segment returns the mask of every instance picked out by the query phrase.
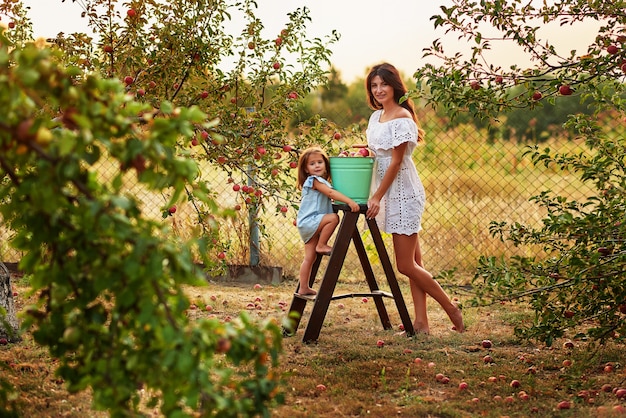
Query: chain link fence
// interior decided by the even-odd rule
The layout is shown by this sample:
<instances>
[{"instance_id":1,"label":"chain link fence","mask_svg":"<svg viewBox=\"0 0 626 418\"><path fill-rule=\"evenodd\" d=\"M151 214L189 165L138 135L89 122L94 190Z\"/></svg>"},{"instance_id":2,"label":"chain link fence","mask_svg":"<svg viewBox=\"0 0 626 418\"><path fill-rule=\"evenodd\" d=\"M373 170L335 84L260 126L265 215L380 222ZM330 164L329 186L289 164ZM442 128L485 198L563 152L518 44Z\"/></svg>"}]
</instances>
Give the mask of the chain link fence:
<instances>
[{"instance_id":1,"label":"chain link fence","mask_svg":"<svg viewBox=\"0 0 626 418\"><path fill-rule=\"evenodd\" d=\"M418 115L427 134L426 143L415 150L414 159L427 193L427 202L420 241L426 268L435 274L452 274L462 282L471 278L480 255L514 255L521 251L491 236L489 232L490 221L504 221L535 225L539 224L544 215L529 199L547 189L570 199L583 200L592 192L572 173L563 173L551 167L535 167L524 153L526 145L513 140L494 137L488 127L478 128L471 122L446 129L446 121L433 111L422 110ZM250 263L250 248L258 246L259 265L281 267L286 279L296 278L303 253L303 246L294 223L296 215L295 209L290 207L286 213L278 212L272 208L258 213L261 234L258 243L250 240L250 216L239 194L234 192L226 174L217 167L204 167L203 175L215 192L216 201L224 207L240 207L235 218L220 222L220 235L229 242L226 262L241 265ZM191 203L181 204L174 215L163 218L162 213L167 197L149 192L134 184L130 175L128 191L142 201L147 215L170 223L174 232L183 237L189 237L196 227L197 215ZM581 151L584 143L554 129L544 145L559 151ZM355 249L351 247L344 263L340 281L362 280L362 271ZM18 262L22 254L11 249L8 243L13 232L0 226L0 260L7 262ZM373 243L360 223L364 243L370 255L375 274L383 274ZM116 165L104 163L97 170L105 176L118 169ZM390 236L384 235L388 251L393 261L393 249ZM333 122L342 125L340 114ZM296 170L292 170L294 189ZM354 120L342 122L347 126Z\"/></svg>"}]
</instances>

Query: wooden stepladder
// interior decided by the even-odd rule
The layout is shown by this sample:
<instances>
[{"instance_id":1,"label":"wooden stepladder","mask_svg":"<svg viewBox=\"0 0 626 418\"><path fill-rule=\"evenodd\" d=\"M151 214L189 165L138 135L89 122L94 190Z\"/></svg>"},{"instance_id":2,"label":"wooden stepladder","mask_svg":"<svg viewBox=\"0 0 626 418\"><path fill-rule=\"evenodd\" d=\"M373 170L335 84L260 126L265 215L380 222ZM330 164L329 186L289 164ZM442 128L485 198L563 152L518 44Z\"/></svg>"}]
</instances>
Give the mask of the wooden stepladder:
<instances>
[{"instance_id":1,"label":"wooden stepladder","mask_svg":"<svg viewBox=\"0 0 626 418\"><path fill-rule=\"evenodd\" d=\"M332 205L335 212L342 211L343 215L331 254L317 294L312 296L303 296L298 294L299 284L295 292L290 306L288 326L283 329L284 336L294 335L298 328L307 302L313 302L313 308L302 341L306 343L317 341L330 303L330 301L350 297L373 297L382 325L384 329L391 329L392 325L383 300L384 296L394 300L407 336L415 335L412 323L379 229L375 219L366 219L367 224L386 277L391 293L382 291L379 288L363 242L357 228L357 222L360 216L365 214L367 210L367 205L360 205L360 212L351 212L348 205ZM351 241L353 242L361 264L370 292L366 293L351 293L339 295L334 295L335 288ZM312 268L309 283L313 285L319 269L323 256L318 254Z\"/></svg>"}]
</instances>

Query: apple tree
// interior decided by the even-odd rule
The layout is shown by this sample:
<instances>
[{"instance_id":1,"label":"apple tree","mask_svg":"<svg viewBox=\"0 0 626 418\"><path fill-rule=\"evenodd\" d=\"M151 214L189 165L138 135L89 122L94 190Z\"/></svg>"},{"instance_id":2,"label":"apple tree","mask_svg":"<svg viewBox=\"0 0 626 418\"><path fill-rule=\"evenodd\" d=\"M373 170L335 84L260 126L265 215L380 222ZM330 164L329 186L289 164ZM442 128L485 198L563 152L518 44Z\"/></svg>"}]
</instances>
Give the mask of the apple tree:
<instances>
[{"instance_id":1,"label":"apple tree","mask_svg":"<svg viewBox=\"0 0 626 418\"><path fill-rule=\"evenodd\" d=\"M308 8L297 9L285 16L284 27L268 30L258 16L258 6L253 0L229 1L137 0L124 2L115 0L93 0L84 2L84 15L97 38L90 40L79 34L66 35L61 32L54 40L56 45L67 52L65 57L87 73L93 71L121 80L135 99L158 109L164 100L176 106L196 106L207 114L207 119L220 121L208 129L196 124L192 137L177 142L179 152L188 153L202 166L204 179L210 182L210 172L221 169L234 187L238 202L256 218L261 209L283 214L285 208L295 205L293 170L301 147L324 139L318 136L333 130L325 126L326 122L318 118L307 121L299 121L298 114L302 100L309 92L327 80L327 72L322 66L329 63L330 51L328 47L339 38L335 32L323 39L312 37L306 32L310 18ZM216 226L211 209L201 205L190 194L181 198L193 201L204 234L212 236L215 242L220 242L219 230ZM315 125L321 125L322 129L313 129ZM298 129L298 122L306 122Z\"/></svg>"},{"instance_id":2,"label":"apple tree","mask_svg":"<svg viewBox=\"0 0 626 418\"><path fill-rule=\"evenodd\" d=\"M589 148L587 153L570 155L546 148L528 146L527 153L535 164L548 166L574 173L593 188L594 193L583 201L575 201L547 190L531 199L548 214L539 226L493 221L490 228L492 235L518 245L539 249L536 256L518 256L507 259L485 256L480 258L474 284L478 286L478 301L513 299L528 302L535 312L533 323L518 325L517 335L545 341L548 345L566 333L599 341L626 336L626 246L625 205L626 171L624 161L626 150L625 120L626 16L622 3L579 0L566 0L553 2L479 1L454 0L449 7L442 5L440 14L431 18L435 25L472 47L469 53L447 53L445 40L439 39L424 51L431 61L416 72L415 77L422 88L414 93L426 102L444 109L452 117L465 112L494 124L510 110L541 108L545 100L553 104L556 97L592 103L592 112L571 114L565 125ZM557 43L560 36L549 36L548 29L575 30L585 24L593 24L596 35L578 50L562 51ZM519 52L517 63L505 68L493 63L500 43Z\"/></svg>"},{"instance_id":3,"label":"apple tree","mask_svg":"<svg viewBox=\"0 0 626 418\"><path fill-rule=\"evenodd\" d=\"M272 321L256 322L245 314L228 323L212 319L191 321L186 314L191 305L182 287L204 283L204 275L195 267L194 258L207 253L207 237L185 241L174 237L168 225L146 216L137 198L126 190L125 184L132 179L158 195L168 189L169 197L165 207L188 193L208 207L216 206L199 174L198 162L177 146L180 141L188 141L198 129L212 130L217 123L197 106L180 106L169 100L159 100L158 107L133 98L118 80L85 73L78 67L65 65L60 52L31 42L17 48L0 28L0 194L2 221L16 233L10 244L25 254L19 266L29 279L35 302L24 309L23 329L29 329L36 343L46 346L58 363L57 373L71 392L91 388L95 408L108 411L113 416L136 416L142 408L158 409L163 416L230 416L269 415L269 406L280 399L280 375L274 371L281 344L280 327ZM21 399L8 395L6 382L0 382L0 415L13 415ZM102 176L97 167L104 161L113 161L118 169L113 175Z\"/></svg>"}]
</instances>

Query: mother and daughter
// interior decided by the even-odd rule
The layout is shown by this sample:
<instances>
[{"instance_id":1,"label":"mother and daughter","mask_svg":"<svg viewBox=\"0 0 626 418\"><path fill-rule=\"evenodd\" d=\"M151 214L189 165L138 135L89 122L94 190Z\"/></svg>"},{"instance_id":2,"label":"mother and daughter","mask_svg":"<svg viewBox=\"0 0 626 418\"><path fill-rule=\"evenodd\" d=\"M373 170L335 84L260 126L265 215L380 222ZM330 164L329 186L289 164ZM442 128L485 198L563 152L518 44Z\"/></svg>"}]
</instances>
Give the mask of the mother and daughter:
<instances>
[{"instance_id":1,"label":"mother and daughter","mask_svg":"<svg viewBox=\"0 0 626 418\"><path fill-rule=\"evenodd\" d=\"M392 235L397 271L408 277L415 313L414 332L428 334L430 330L427 313L427 294L440 304L450 319L456 331L461 332L465 331L461 310L451 300L430 272L424 268L419 242L419 235L425 203L425 192L411 156L417 144L423 140L424 132L419 126L412 102L408 99L400 103L407 90L396 68L390 64L385 63L373 66L366 79L367 99L369 105L374 111L370 117L366 131L367 145L376 155L376 170L373 177L373 192L367 202L366 218L375 218L380 229ZM328 242L339 222L339 218L332 208L332 200L345 202L353 213L361 209L356 202L334 189L330 183L330 167L328 155L320 147L311 147L301 154L298 166L298 187L303 193L296 225L305 244L305 255L299 271L299 295L315 295L316 291L308 285L312 266L318 254L330 254L332 250Z\"/></svg>"}]
</instances>

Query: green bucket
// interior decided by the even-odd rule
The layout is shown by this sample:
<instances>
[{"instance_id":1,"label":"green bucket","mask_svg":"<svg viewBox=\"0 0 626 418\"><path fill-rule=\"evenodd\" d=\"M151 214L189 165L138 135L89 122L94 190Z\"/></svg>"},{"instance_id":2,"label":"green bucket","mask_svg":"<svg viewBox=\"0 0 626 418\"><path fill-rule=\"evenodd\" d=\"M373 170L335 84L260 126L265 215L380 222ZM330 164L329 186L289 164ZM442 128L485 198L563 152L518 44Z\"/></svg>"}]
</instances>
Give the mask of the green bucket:
<instances>
[{"instance_id":1,"label":"green bucket","mask_svg":"<svg viewBox=\"0 0 626 418\"><path fill-rule=\"evenodd\" d=\"M333 188L350 198L359 204L366 204L369 198L374 162L374 158L368 157L330 157L330 170Z\"/></svg>"}]
</instances>

